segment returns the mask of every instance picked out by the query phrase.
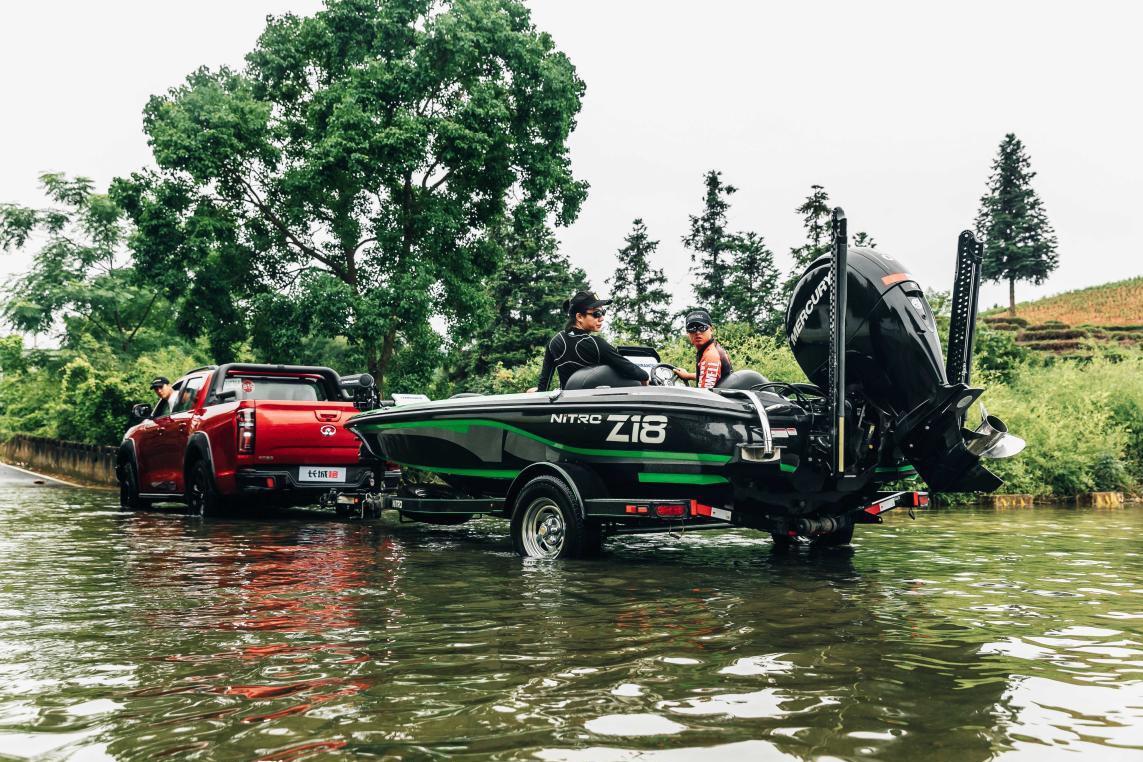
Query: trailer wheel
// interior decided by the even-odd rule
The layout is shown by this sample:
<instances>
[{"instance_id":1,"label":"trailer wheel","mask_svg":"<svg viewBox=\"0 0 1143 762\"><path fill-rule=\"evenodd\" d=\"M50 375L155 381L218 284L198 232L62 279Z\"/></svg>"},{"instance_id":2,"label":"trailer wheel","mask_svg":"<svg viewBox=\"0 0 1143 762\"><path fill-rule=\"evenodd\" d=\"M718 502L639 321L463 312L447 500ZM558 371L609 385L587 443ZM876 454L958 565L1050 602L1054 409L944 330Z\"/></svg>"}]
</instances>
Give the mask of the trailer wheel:
<instances>
[{"instance_id":1,"label":"trailer wheel","mask_svg":"<svg viewBox=\"0 0 1143 762\"><path fill-rule=\"evenodd\" d=\"M579 557L584 552L586 539L584 519L578 508L575 496L562 480L547 475L537 477L525 485L516 498L511 525L511 532L516 553L528 557L550 559Z\"/></svg>"},{"instance_id":2,"label":"trailer wheel","mask_svg":"<svg viewBox=\"0 0 1143 762\"><path fill-rule=\"evenodd\" d=\"M832 533L813 538L811 541L811 547L818 548L829 548L845 546L849 545L852 540L855 525L851 523L848 527Z\"/></svg>"}]
</instances>

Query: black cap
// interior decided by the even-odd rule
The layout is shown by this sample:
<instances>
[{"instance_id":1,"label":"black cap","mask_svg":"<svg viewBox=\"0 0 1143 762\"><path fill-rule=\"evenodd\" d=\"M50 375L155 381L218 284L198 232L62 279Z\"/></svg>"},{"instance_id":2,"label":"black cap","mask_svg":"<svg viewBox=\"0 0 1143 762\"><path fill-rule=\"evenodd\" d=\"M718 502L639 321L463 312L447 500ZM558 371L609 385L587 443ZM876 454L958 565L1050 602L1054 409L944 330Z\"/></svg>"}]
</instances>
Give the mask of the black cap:
<instances>
[{"instance_id":1,"label":"black cap","mask_svg":"<svg viewBox=\"0 0 1143 762\"><path fill-rule=\"evenodd\" d=\"M169 384L170 383L169 379L163 376L158 376L154 378L150 384L150 389L156 389Z\"/></svg>"},{"instance_id":2,"label":"black cap","mask_svg":"<svg viewBox=\"0 0 1143 762\"><path fill-rule=\"evenodd\" d=\"M564 303L570 317L593 309L611 304L612 300L600 300L595 293L590 291L579 291L569 300Z\"/></svg>"},{"instance_id":3,"label":"black cap","mask_svg":"<svg viewBox=\"0 0 1143 762\"><path fill-rule=\"evenodd\" d=\"M684 326L688 326L692 324L699 323L709 326L714 325L709 312L704 309L695 309L688 312L684 321Z\"/></svg>"}]
</instances>

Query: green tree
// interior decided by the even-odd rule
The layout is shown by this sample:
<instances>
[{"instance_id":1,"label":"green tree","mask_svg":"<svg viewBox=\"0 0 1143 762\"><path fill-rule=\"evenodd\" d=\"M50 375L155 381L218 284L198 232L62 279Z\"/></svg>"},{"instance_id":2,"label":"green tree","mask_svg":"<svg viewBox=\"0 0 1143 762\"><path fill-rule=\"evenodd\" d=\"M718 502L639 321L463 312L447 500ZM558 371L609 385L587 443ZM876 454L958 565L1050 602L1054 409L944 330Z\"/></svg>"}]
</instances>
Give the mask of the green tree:
<instances>
[{"instance_id":1,"label":"green tree","mask_svg":"<svg viewBox=\"0 0 1143 762\"><path fill-rule=\"evenodd\" d=\"M735 236L728 231L727 225L728 197L737 191L736 187L722 183L721 172L710 170L704 176L705 192L701 214L690 216L690 232L682 238L683 245L692 251L691 260L694 264L695 284L694 289L696 301L707 309L715 321L722 322L729 313L729 304L727 298L727 284L729 265L727 257L736 244Z\"/></svg>"},{"instance_id":2,"label":"green tree","mask_svg":"<svg viewBox=\"0 0 1143 762\"><path fill-rule=\"evenodd\" d=\"M773 258L773 252L766 246L763 238L752 231L736 236L727 286L727 297L731 319L749 325L759 332L771 332L777 328L781 320L784 306L778 288L779 274Z\"/></svg>"},{"instance_id":3,"label":"green tree","mask_svg":"<svg viewBox=\"0 0 1143 762\"><path fill-rule=\"evenodd\" d=\"M794 287L809 264L822 255L829 253L832 241L831 212L828 194L821 185L811 185L811 192L800 206L795 210L802 218L807 240L803 245L790 249L794 263L792 269L783 286L783 303L787 303Z\"/></svg>"},{"instance_id":4,"label":"green tree","mask_svg":"<svg viewBox=\"0 0 1143 762\"><path fill-rule=\"evenodd\" d=\"M981 275L985 278L997 282L1007 280L1009 285L1009 314L1016 315L1015 282L1028 281L1041 284L1058 265L1057 240L1040 199L1030 184L1036 173L1030 169L1030 161L1023 144L1014 134L1008 133L1001 142L988 183L988 191L982 198L976 222L976 233L986 241Z\"/></svg>"},{"instance_id":5,"label":"green tree","mask_svg":"<svg viewBox=\"0 0 1143 762\"><path fill-rule=\"evenodd\" d=\"M570 62L534 24L520 0L329 0L324 10L307 19L291 15L271 18L243 71L198 69L181 85L147 103L144 124L159 172L145 194L168 183L192 189L195 207L208 199L220 209L238 245L252 254L251 264L244 274L293 299L304 299L318 292L344 308L339 330L362 354L382 388L403 340L422 337L434 316L459 329L481 311L486 275L494 271L501 254L495 235L518 204L545 209L559 225L575 220L587 186L572 176L567 145L585 88Z\"/></svg>"},{"instance_id":6,"label":"green tree","mask_svg":"<svg viewBox=\"0 0 1143 762\"><path fill-rule=\"evenodd\" d=\"M106 195L95 192L92 181L82 177L70 178L60 173L46 173L39 180L52 206L40 209L8 204L0 205L0 249L9 252L21 250L33 243L38 244L28 271L14 278L5 288L0 314L15 329L36 334L59 330L64 344L74 346L87 334L120 353L130 353L144 330L162 320L165 306L155 286L138 284L124 242L126 231L120 208Z\"/></svg>"},{"instance_id":7,"label":"green tree","mask_svg":"<svg viewBox=\"0 0 1143 762\"><path fill-rule=\"evenodd\" d=\"M671 296L666 287L667 281L662 269L654 267L650 260L661 242L649 239L646 226L641 218L635 218L631 232L624 239L626 245L617 251L617 266L608 283L612 300L610 330L621 337L652 346L665 340L671 333L671 319L669 308Z\"/></svg>"},{"instance_id":8,"label":"green tree","mask_svg":"<svg viewBox=\"0 0 1143 762\"><path fill-rule=\"evenodd\" d=\"M509 369L521 366L540 354L553 333L561 329L568 318L561 304L577 291L589 288L586 274L581 268L573 267L565 255L560 252L554 235L538 216L517 215L522 221L504 234L501 244L505 254L488 283L488 302L491 306L486 318L481 321L470 342L458 348L462 361L457 364L457 380L486 375L498 364Z\"/></svg>"},{"instance_id":9,"label":"green tree","mask_svg":"<svg viewBox=\"0 0 1143 762\"><path fill-rule=\"evenodd\" d=\"M864 247L872 249L877 249L877 244L873 237L864 231L860 231L854 234L852 245L856 247Z\"/></svg>"}]
</instances>

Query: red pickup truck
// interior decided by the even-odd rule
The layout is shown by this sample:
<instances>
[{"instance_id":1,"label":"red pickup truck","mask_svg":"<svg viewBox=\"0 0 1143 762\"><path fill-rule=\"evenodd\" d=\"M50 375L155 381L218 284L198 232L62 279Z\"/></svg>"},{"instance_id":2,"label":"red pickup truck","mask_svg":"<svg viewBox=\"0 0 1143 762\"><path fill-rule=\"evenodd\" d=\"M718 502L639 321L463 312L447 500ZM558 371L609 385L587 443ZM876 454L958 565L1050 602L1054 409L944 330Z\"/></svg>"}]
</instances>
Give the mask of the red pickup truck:
<instances>
[{"instance_id":1,"label":"red pickup truck","mask_svg":"<svg viewBox=\"0 0 1143 762\"><path fill-rule=\"evenodd\" d=\"M280 504L312 504L331 492L362 495L379 488L386 477L383 464L363 459L358 439L342 426L369 397L373 381L368 375L342 378L334 370L322 367L249 364L229 364L194 369L173 384L174 394L151 410L136 405L135 416L144 419L126 432L116 461L122 506L139 509L157 501L184 500L195 514L212 513L243 496Z\"/></svg>"}]
</instances>

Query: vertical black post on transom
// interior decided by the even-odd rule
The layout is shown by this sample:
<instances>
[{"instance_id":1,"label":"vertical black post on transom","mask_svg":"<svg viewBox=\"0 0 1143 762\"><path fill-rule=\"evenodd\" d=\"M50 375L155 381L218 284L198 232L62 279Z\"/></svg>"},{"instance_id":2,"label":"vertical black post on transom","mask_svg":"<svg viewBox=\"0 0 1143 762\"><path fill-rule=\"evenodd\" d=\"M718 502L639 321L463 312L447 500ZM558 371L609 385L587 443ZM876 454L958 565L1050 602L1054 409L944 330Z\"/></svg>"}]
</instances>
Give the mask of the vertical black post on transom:
<instances>
[{"instance_id":1,"label":"vertical black post on transom","mask_svg":"<svg viewBox=\"0 0 1143 762\"><path fill-rule=\"evenodd\" d=\"M845 361L847 282L847 221L843 208L837 207L832 211L832 228L833 238L830 268L830 337L828 367L828 392L830 399L831 423L831 466L839 478L845 471L844 441L845 437Z\"/></svg>"},{"instance_id":2,"label":"vertical black post on transom","mask_svg":"<svg viewBox=\"0 0 1143 762\"><path fill-rule=\"evenodd\" d=\"M963 383L968 386L971 376L971 366L973 353L983 252L983 243L978 241L972 231L966 230L959 235L956 267L952 299L949 339L946 361L946 373L949 384Z\"/></svg>"}]
</instances>

